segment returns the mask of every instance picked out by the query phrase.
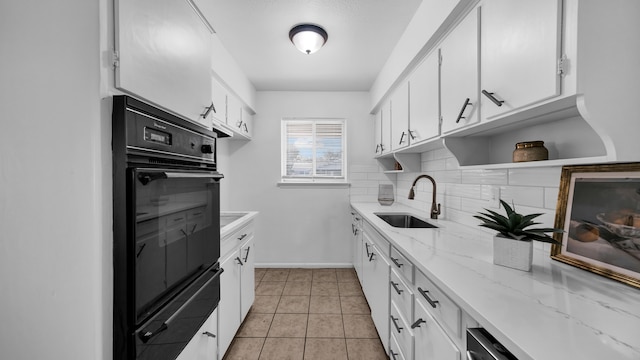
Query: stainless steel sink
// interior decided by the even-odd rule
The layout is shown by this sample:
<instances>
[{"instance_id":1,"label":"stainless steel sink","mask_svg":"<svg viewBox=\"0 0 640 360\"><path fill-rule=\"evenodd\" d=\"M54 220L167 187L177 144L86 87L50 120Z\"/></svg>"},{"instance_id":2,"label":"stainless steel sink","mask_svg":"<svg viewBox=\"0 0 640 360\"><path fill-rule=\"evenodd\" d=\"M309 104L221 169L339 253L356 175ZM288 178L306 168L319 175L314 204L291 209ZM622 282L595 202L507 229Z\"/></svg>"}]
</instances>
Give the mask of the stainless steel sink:
<instances>
[{"instance_id":1,"label":"stainless steel sink","mask_svg":"<svg viewBox=\"0 0 640 360\"><path fill-rule=\"evenodd\" d=\"M382 214L376 213L375 215L390 225L394 227L403 228L437 228L437 226L427 222L410 214L392 213L394 214Z\"/></svg>"}]
</instances>

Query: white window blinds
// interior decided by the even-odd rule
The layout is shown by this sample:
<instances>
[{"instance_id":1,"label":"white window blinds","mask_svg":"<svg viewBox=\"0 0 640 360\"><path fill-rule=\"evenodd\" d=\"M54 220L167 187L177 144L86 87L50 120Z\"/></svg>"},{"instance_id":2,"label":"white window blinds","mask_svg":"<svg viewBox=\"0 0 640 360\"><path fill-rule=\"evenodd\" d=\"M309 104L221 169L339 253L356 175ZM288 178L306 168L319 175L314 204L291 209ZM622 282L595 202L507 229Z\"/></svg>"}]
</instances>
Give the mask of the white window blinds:
<instances>
[{"instance_id":1,"label":"white window blinds","mask_svg":"<svg viewBox=\"0 0 640 360\"><path fill-rule=\"evenodd\" d=\"M282 176L284 181L293 180L313 181L317 180L328 181L345 181L345 161L346 157L344 120L325 119L307 120L296 120L286 119L282 122L283 133Z\"/></svg>"}]
</instances>

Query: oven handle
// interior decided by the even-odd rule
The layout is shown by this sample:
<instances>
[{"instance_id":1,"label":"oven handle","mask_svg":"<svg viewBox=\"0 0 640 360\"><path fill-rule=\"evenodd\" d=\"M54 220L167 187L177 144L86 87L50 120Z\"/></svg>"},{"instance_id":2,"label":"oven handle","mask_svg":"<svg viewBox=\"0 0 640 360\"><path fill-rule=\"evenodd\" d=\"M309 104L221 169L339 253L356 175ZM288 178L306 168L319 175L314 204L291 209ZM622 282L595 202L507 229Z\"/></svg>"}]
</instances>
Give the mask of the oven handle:
<instances>
[{"instance_id":1,"label":"oven handle","mask_svg":"<svg viewBox=\"0 0 640 360\"><path fill-rule=\"evenodd\" d=\"M217 278L224 272L224 268L219 268L211 279L210 279L194 294L177 310L165 321L155 330L153 331L140 332L138 335L143 343L147 343L149 340L168 329L170 325L174 320L195 298L213 281Z\"/></svg>"},{"instance_id":2,"label":"oven handle","mask_svg":"<svg viewBox=\"0 0 640 360\"><path fill-rule=\"evenodd\" d=\"M155 180L173 178L210 178L216 181L218 181L224 177L224 175L218 173L208 172L179 172L157 171L146 171L138 173L138 180L143 184L141 185L146 185Z\"/></svg>"}]
</instances>

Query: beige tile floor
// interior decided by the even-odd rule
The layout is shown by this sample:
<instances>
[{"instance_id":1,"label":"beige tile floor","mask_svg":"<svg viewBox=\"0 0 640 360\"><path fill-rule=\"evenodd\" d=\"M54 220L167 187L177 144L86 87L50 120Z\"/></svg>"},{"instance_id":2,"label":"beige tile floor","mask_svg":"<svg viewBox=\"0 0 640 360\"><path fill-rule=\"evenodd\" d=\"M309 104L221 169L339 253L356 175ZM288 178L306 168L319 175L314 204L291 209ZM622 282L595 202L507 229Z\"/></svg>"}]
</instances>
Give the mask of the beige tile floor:
<instances>
[{"instance_id":1,"label":"beige tile floor","mask_svg":"<svg viewBox=\"0 0 640 360\"><path fill-rule=\"evenodd\" d=\"M256 295L255 302L224 357L224 360L359 360L367 360L388 359L385 353L372 321L369 308L353 269L273 269L256 269Z\"/></svg>"}]
</instances>

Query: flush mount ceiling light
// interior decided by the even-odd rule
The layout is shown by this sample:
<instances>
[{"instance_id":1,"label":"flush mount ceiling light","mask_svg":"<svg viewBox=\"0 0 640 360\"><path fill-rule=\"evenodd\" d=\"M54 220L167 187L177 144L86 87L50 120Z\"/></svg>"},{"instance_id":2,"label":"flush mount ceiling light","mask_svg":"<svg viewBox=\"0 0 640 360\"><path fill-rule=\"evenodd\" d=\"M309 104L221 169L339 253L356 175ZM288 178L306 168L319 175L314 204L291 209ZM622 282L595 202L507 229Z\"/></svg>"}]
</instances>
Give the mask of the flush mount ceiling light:
<instances>
[{"instance_id":1,"label":"flush mount ceiling light","mask_svg":"<svg viewBox=\"0 0 640 360\"><path fill-rule=\"evenodd\" d=\"M308 24L300 24L292 28L289 33L289 37L292 43L302 52L308 54L316 53L326 42L328 38L327 32L322 28L316 25Z\"/></svg>"}]
</instances>

